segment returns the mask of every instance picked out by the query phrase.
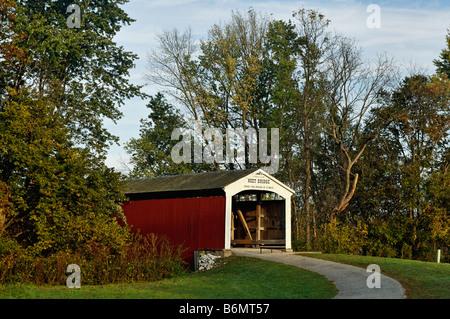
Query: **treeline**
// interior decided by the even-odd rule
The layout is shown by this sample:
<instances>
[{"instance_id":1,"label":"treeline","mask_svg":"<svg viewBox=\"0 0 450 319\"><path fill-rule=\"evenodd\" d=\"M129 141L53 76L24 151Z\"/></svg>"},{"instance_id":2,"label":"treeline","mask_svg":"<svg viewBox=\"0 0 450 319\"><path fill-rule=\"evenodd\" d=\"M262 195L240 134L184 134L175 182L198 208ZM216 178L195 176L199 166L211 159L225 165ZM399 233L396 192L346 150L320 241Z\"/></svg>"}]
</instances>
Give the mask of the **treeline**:
<instances>
[{"instance_id":1,"label":"treeline","mask_svg":"<svg viewBox=\"0 0 450 319\"><path fill-rule=\"evenodd\" d=\"M120 29L133 21L121 8L125 0L80 2L80 28L70 28L67 21L69 1L0 0L0 283L16 281L65 284L65 267L78 262L86 283L104 283L122 281L150 280L172 275L184 267L178 247L172 247L162 238L140 245L146 239L134 235L125 223L120 205L123 200L123 176L104 164L108 147L119 139L103 127L104 118L116 121L122 117L120 109L126 99L137 97L145 98L141 88L130 83L127 78L137 56L114 43L113 38Z\"/></svg>"},{"instance_id":2,"label":"treeline","mask_svg":"<svg viewBox=\"0 0 450 319\"><path fill-rule=\"evenodd\" d=\"M293 242L296 249L430 260L435 260L436 249L442 249L443 260L449 261L450 228L449 209L450 198L449 171L450 151L449 147L450 33L447 37L447 46L435 61L436 71L433 75L416 72L404 73L386 53L367 59L355 40L331 31L329 20L318 11L304 9L294 12L290 20L275 20L250 9L247 13L233 12L229 21L211 26L206 38L197 42L189 29L183 32L175 29L158 33L159 48L148 55L149 68L148 80L162 88L161 92L150 98L148 118L142 119L140 136L129 141L126 146L132 160L131 178L223 169L241 169L266 165L262 163L252 164L247 153L244 161L229 163L174 163L170 152L178 140L171 140L171 134L175 127L185 127L193 130L218 128L224 133L227 129L242 130L279 127L279 144L280 166L276 176L296 191L293 203ZM201 133L196 140L206 138ZM244 140L247 151L249 141Z\"/></svg>"}]
</instances>

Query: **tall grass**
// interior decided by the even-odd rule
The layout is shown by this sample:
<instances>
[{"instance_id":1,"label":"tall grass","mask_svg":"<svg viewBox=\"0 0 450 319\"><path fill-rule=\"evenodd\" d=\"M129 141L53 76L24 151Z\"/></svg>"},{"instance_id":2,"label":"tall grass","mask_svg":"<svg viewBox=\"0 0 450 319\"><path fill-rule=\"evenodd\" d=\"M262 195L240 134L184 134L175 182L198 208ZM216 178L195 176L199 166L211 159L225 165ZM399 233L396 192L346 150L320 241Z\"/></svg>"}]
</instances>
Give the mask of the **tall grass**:
<instances>
[{"instance_id":1,"label":"tall grass","mask_svg":"<svg viewBox=\"0 0 450 319\"><path fill-rule=\"evenodd\" d=\"M68 252L60 251L49 256L32 256L24 249L13 249L0 255L0 283L18 283L65 285L67 278L66 269L69 264L79 264L81 271L81 279L84 284L105 284L125 282L152 281L170 277L185 271L185 264L181 257L183 250L181 246L174 246L165 238L159 238L153 234L146 236L134 236L121 252L113 252L111 248L93 241L81 251Z\"/></svg>"}]
</instances>

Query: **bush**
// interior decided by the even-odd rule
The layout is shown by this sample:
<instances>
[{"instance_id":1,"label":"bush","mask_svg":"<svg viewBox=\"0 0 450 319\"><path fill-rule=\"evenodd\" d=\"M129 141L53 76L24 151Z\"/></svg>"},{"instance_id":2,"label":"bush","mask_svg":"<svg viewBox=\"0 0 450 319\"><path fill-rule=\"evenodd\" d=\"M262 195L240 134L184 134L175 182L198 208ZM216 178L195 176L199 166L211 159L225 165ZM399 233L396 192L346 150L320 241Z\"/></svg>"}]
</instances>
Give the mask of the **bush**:
<instances>
[{"instance_id":1,"label":"bush","mask_svg":"<svg viewBox=\"0 0 450 319\"><path fill-rule=\"evenodd\" d=\"M133 235L123 250L116 253L112 247L92 241L86 250L82 251L68 252L59 251L49 256L34 255L31 250L24 249L12 239L0 238L0 284L17 282L35 284L65 285L67 277L66 269L69 264L76 264L80 266L81 272L81 279L83 284L106 284L123 282L152 281L170 277L185 271L185 264L181 258L182 246L175 247L165 238L158 238L154 233L147 236Z\"/></svg>"},{"instance_id":2,"label":"bush","mask_svg":"<svg viewBox=\"0 0 450 319\"><path fill-rule=\"evenodd\" d=\"M329 223L324 224L321 228L321 236L318 242L320 246L319 249L329 253L342 254L362 254L363 248L367 235L367 227L359 222L354 225L350 224L349 222L343 223L333 218Z\"/></svg>"},{"instance_id":3,"label":"bush","mask_svg":"<svg viewBox=\"0 0 450 319\"><path fill-rule=\"evenodd\" d=\"M368 239L365 246L365 254L372 256L393 258L398 257L402 254L406 257L410 256L411 250L411 246L406 243L408 227L406 225L407 220L404 221L391 218L386 220L375 219L367 223L369 231L368 235ZM405 225L403 228L400 226ZM401 245L401 247L397 246Z\"/></svg>"}]
</instances>

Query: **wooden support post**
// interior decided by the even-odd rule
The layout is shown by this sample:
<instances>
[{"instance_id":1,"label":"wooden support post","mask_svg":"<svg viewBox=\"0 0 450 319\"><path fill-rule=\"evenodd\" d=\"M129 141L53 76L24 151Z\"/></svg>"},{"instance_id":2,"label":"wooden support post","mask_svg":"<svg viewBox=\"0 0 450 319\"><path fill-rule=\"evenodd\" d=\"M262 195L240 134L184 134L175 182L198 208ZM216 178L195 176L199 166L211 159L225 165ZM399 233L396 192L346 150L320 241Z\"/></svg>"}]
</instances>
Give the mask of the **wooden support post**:
<instances>
[{"instance_id":1,"label":"wooden support post","mask_svg":"<svg viewBox=\"0 0 450 319\"><path fill-rule=\"evenodd\" d=\"M234 220L235 216L233 212L231 212L231 216L232 214L231 219L231 240L234 240L235 227L234 226Z\"/></svg>"},{"instance_id":2,"label":"wooden support post","mask_svg":"<svg viewBox=\"0 0 450 319\"><path fill-rule=\"evenodd\" d=\"M261 240L261 200L261 194L259 193L257 193L257 197L256 212L256 239L257 241Z\"/></svg>"},{"instance_id":3,"label":"wooden support post","mask_svg":"<svg viewBox=\"0 0 450 319\"><path fill-rule=\"evenodd\" d=\"M249 237L250 240L254 240L253 239L251 235L250 231L243 215L241 211L239 210L237 210L238 215L244 227L246 232Z\"/></svg>"}]
</instances>

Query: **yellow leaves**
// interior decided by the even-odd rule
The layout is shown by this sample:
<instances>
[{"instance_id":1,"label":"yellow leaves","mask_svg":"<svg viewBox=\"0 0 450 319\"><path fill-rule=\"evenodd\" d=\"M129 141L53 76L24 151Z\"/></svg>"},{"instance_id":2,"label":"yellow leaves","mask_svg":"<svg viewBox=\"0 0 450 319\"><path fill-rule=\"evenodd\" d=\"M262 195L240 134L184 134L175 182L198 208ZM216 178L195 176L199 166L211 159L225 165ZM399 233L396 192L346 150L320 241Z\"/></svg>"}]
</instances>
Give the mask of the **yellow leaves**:
<instances>
[{"instance_id":1,"label":"yellow leaves","mask_svg":"<svg viewBox=\"0 0 450 319\"><path fill-rule=\"evenodd\" d=\"M446 94L447 98L450 93L450 79L448 79L446 74L442 73L440 74L436 74L430 77L430 82L427 82L426 88L429 90L432 95L440 96L438 95L445 96Z\"/></svg>"},{"instance_id":2,"label":"yellow leaves","mask_svg":"<svg viewBox=\"0 0 450 319\"><path fill-rule=\"evenodd\" d=\"M226 76L229 82L232 82L236 74L237 67L237 62L229 53L225 58L225 64Z\"/></svg>"},{"instance_id":3,"label":"yellow leaves","mask_svg":"<svg viewBox=\"0 0 450 319\"><path fill-rule=\"evenodd\" d=\"M214 25L209 32L209 37L207 41L203 43L203 53L208 62L211 66L214 74L215 80L219 82L226 94L226 101L230 102L240 110L244 118L256 96L258 78L263 68L262 56L265 48L263 48L264 38L264 33L257 16L253 10L249 10L247 17L238 13L233 13L232 17L232 21L224 26ZM202 101L209 107L215 107L213 101L205 99Z\"/></svg>"}]
</instances>

